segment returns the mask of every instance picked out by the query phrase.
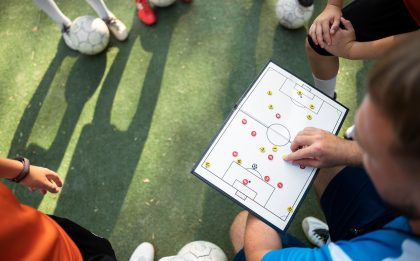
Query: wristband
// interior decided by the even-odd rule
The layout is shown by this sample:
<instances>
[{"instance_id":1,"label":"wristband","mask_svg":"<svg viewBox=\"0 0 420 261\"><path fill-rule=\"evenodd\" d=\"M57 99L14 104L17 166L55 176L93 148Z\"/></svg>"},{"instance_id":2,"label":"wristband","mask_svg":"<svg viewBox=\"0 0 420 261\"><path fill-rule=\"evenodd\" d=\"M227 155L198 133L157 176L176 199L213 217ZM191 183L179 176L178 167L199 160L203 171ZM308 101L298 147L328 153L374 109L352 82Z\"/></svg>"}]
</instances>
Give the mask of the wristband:
<instances>
[{"instance_id":1,"label":"wristband","mask_svg":"<svg viewBox=\"0 0 420 261\"><path fill-rule=\"evenodd\" d=\"M10 180L17 183L21 182L25 177L29 174L30 164L29 160L23 157L17 157L13 159L20 161L23 165L23 169L22 170L15 178L11 179Z\"/></svg>"}]
</instances>

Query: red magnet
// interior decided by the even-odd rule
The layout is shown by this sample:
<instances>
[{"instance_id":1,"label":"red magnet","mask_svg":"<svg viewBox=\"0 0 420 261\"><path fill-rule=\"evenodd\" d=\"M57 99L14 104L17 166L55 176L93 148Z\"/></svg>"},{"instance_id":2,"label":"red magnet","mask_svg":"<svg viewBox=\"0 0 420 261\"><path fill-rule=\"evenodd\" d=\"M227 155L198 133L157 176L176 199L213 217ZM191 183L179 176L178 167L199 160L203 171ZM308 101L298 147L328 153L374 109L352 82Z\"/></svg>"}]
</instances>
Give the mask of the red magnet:
<instances>
[{"instance_id":1,"label":"red magnet","mask_svg":"<svg viewBox=\"0 0 420 261\"><path fill-rule=\"evenodd\" d=\"M257 135L256 131L252 131L251 134L251 135L255 137Z\"/></svg>"},{"instance_id":2,"label":"red magnet","mask_svg":"<svg viewBox=\"0 0 420 261\"><path fill-rule=\"evenodd\" d=\"M238 156L238 152L237 151L233 151L232 154L233 157L237 157Z\"/></svg>"},{"instance_id":3,"label":"red magnet","mask_svg":"<svg viewBox=\"0 0 420 261\"><path fill-rule=\"evenodd\" d=\"M280 113L276 113L276 118L278 119L282 118L281 117Z\"/></svg>"},{"instance_id":4,"label":"red magnet","mask_svg":"<svg viewBox=\"0 0 420 261\"><path fill-rule=\"evenodd\" d=\"M271 160L273 160L273 155L269 154L271 155L268 155L268 159Z\"/></svg>"},{"instance_id":5,"label":"red magnet","mask_svg":"<svg viewBox=\"0 0 420 261\"><path fill-rule=\"evenodd\" d=\"M246 124L247 122L247 120L246 119L242 119L242 124Z\"/></svg>"},{"instance_id":6,"label":"red magnet","mask_svg":"<svg viewBox=\"0 0 420 261\"><path fill-rule=\"evenodd\" d=\"M278 188L282 188L283 187L283 183L282 182L278 182L277 185Z\"/></svg>"},{"instance_id":7,"label":"red magnet","mask_svg":"<svg viewBox=\"0 0 420 261\"><path fill-rule=\"evenodd\" d=\"M243 180L243 185L246 185L250 182L246 179Z\"/></svg>"},{"instance_id":8,"label":"red magnet","mask_svg":"<svg viewBox=\"0 0 420 261\"><path fill-rule=\"evenodd\" d=\"M266 182L270 181L270 177L269 176L265 176L264 179Z\"/></svg>"}]
</instances>

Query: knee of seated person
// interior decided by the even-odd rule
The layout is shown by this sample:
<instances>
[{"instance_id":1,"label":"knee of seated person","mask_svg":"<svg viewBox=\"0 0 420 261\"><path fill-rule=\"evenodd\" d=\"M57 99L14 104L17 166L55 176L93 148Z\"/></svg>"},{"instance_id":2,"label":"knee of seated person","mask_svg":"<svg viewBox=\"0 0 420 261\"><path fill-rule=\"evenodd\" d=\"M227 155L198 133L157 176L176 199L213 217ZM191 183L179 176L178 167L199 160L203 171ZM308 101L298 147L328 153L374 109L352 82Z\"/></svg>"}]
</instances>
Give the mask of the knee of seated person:
<instances>
[{"instance_id":1,"label":"knee of seated person","mask_svg":"<svg viewBox=\"0 0 420 261\"><path fill-rule=\"evenodd\" d=\"M332 56L329 52L322 48L318 45L316 45L310 37L311 36L307 36L305 42L305 46L307 55L310 56Z\"/></svg>"}]
</instances>

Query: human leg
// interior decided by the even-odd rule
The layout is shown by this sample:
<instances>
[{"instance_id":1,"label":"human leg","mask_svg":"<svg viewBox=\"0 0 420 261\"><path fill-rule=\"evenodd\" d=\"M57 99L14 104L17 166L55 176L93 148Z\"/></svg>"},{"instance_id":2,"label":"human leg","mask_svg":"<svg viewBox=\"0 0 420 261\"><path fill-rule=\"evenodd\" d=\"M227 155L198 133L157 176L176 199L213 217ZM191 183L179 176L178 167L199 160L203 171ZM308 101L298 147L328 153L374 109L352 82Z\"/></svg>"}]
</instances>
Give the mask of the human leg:
<instances>
[{"instance_id":1,"label":"human leg","mask_svg":"<svg viewBox=\"0 0 420 261\"><path fill-rule=\"evenodd\" d=\"M377 228L381 227L397 216L387 208L377 193L370 179L364 169L355 167L346 167L335 175L326 176L325 179L330 179L328 184L320 194L320 200L321 206L325 215L332 241L343 240L347 240Z\"/></svg>"},{"instance_id":2,"label":"human leg","mask_svg":"<svg viewBox=\"0 0 420 261\"><path fill-rule=\"evenodd\" d=\"M57 23L61 30L64 41L68 47L72 49L77 51L76 45L73 43L69 35L69 30L71 26L72 22L71 21L68 17L64 15L58 7L53 0L33 0L36 5L42 10L53 20Z\"/></svg>"},{"instance_id":3,"label":"human leg","mask_svg":"<svg viewBox=\"0 0 420 261\"><path fill-rule=\"evenodd\" d=\"M338 166L340 167L327 168L321 169L316 177L314 181L314 186L315 192L318 198L318 200L320 200L326 188L334 177L345 167L342 166Z\"/></svg>"},{"instance_id":4,"label":"human leg","mask_svg":"<svg viewBox=\"0 0 420 261\"><path fill-rule=\"evenodd\" d=\"M72 23L70 19L61 12L61 11L53 0L33 0L34 3L42 10L53 20L57 23L61 30L66 27L70 27Z\"/></svg>"},{"instance_id":5,"label":"human leg","mask_svg":"<svg viewBox=\"0 0 420 261\"><path fill-rule=\"evenodd\" d=\"M103 1L104 0L86 0L86 1L95 11L101 18L102 19L108 19L116 16L107 8L107 7Z\"/></svg>"},{"instance_id":6,"label":"human leg","mask_svg":"<svg viewBox=\"0 0 420 261\"><path fill-rule=\"evenodd\" d=\"M230 228L230 237L234 250L235 254L237 253L243 248L244 244L244 236L245 232L246 222L248 216L248 212L246 211L241 211L235 218Z\"/></svg>"},{"instance_id":7,"label":"human leg","mask_svg":"<svg viewBox=\"0 0 420 261\"><path fill-rule=\"evenodd\" d=\"M136 4L137 11L138 13L138 17L140 21L147 25L152 25L156 23L157 19L155 14L153 10L150 6L147 0L135 0Z\"/></svg>"},{"instance_id":8,"label":"human leg","mask_svg":"<svg viewBox=\"0 0 420 261\"><path fill-rule=\"evenodd\" d=\"M314 80L315 86L317 88L332 98L334 95L336 84L336 77L338 73L339 65L339 61L338 57L321 55L314 50L306 39L306 52L307 56L312 72Z\"/></svg>"},{"instance_id":9,"label":"human leg","mask_svg":"<svg viewBox=\"0 0 420 261\"><path fill-rule=\"evenodd\" d=\"M115 253L110 243L107 239L100 237L94 234L93 233L68 219L50 215L49 217L53 219L69 236L78 247L82 255L84 260L109 260L107 261L117 260Z\"/></svg>"},{"instance_id":10,"label":"human leg","mask_svg":"<svg viewBox=\"0 0 420 261\"><path fill-rule=\"evenodd\" d=\"M103 1L104 0L86 0L87 2L96 12L104 21L107 25L112 34L119 40L122 41L128 38L128 31L124 23L115 16L107 7Z\"/></svg>"},{"instance_id":11,"label":"human leg","mask_svg":"<svg viewBox=\"0 0 420 261\"><path fill-rule=\"evenodd\" d=\"M235 255L234 261L242 260L246 260L245 254L243 248L244 244L245 232L248 215L248 211L241 211L235 218L231 225L230 232L230 238L234 249ZM276 231L279 233L282 243L282 248L295 247L307 247L303 243L293 236L285 232L281 231ZM270 227L262 221L258 224L261 226L261 230L256 230L263 233L264 229ZM257 234L252 236L258 237L262 235Z\"/></svg>"}]
</instances>

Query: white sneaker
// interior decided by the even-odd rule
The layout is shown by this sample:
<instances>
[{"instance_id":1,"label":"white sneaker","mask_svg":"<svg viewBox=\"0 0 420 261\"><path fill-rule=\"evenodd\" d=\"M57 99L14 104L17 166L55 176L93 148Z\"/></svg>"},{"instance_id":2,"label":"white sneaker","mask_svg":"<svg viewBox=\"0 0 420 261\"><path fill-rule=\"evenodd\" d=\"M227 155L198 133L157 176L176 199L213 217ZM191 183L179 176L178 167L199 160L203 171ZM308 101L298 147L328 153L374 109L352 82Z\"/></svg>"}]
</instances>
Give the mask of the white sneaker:
<instances>
[{"instance_id":1,"label":"white sneaker","mask_svg":"<svg viewBox=\"0 0 420 261\"><path fill-rule=\"evenodd\" d=\"M128 35L128 31L124 23L120 20L115 17L110 17L112 18L104 19L104 21L108 27L111 32L115 37L117 39L120 41L123 41L127 39Z\"/></svg>"},{"instance_id":2,"label":"white sneaker","mask_svg":"<svg viewBox=\"0 0 420 261\"><path fill-rule=\"evenodd\" d=\"M135 249L130 258L129 261L153 261L154 257L154 248L152 244L148 242L143 242Z\"/></svg>"},{"instance_id":3,"label":"white sneaker","mask_svg":"<svg viewBox=\"0 0 420 261\"><path fill-rule=\"evenodd\" d=\"M352 140L354 139L354 135L355 125L350 126L345 132L344 137L344 138L348 140Z\"/></svg>"},{"instance_id":4,"label":"white sneaker","mask_svg":"<svg viewBox=\"0 0 420 261\"><path fill-rule=\"evenodd\" d=\"M73 50L78 51L76 46L73 42L69 34L70 28L72 26L67 26L63 25L62 32L62 36L64 41L69 48Z\"/></svg>"},{"instance_id":5,"label":"white sneaker","mask_svg":"<svg viewBox=\"0 0 420 261\"><path fill-rule=\"evenodd\" d=\"M322 221L314 217L306 217L302 222L302 228L304 233L309 241L313 244L319 247L321 247L325 244L329 243L330 241L329 229L327 224L326 224Z\"/></svg>"}]
</instances>

